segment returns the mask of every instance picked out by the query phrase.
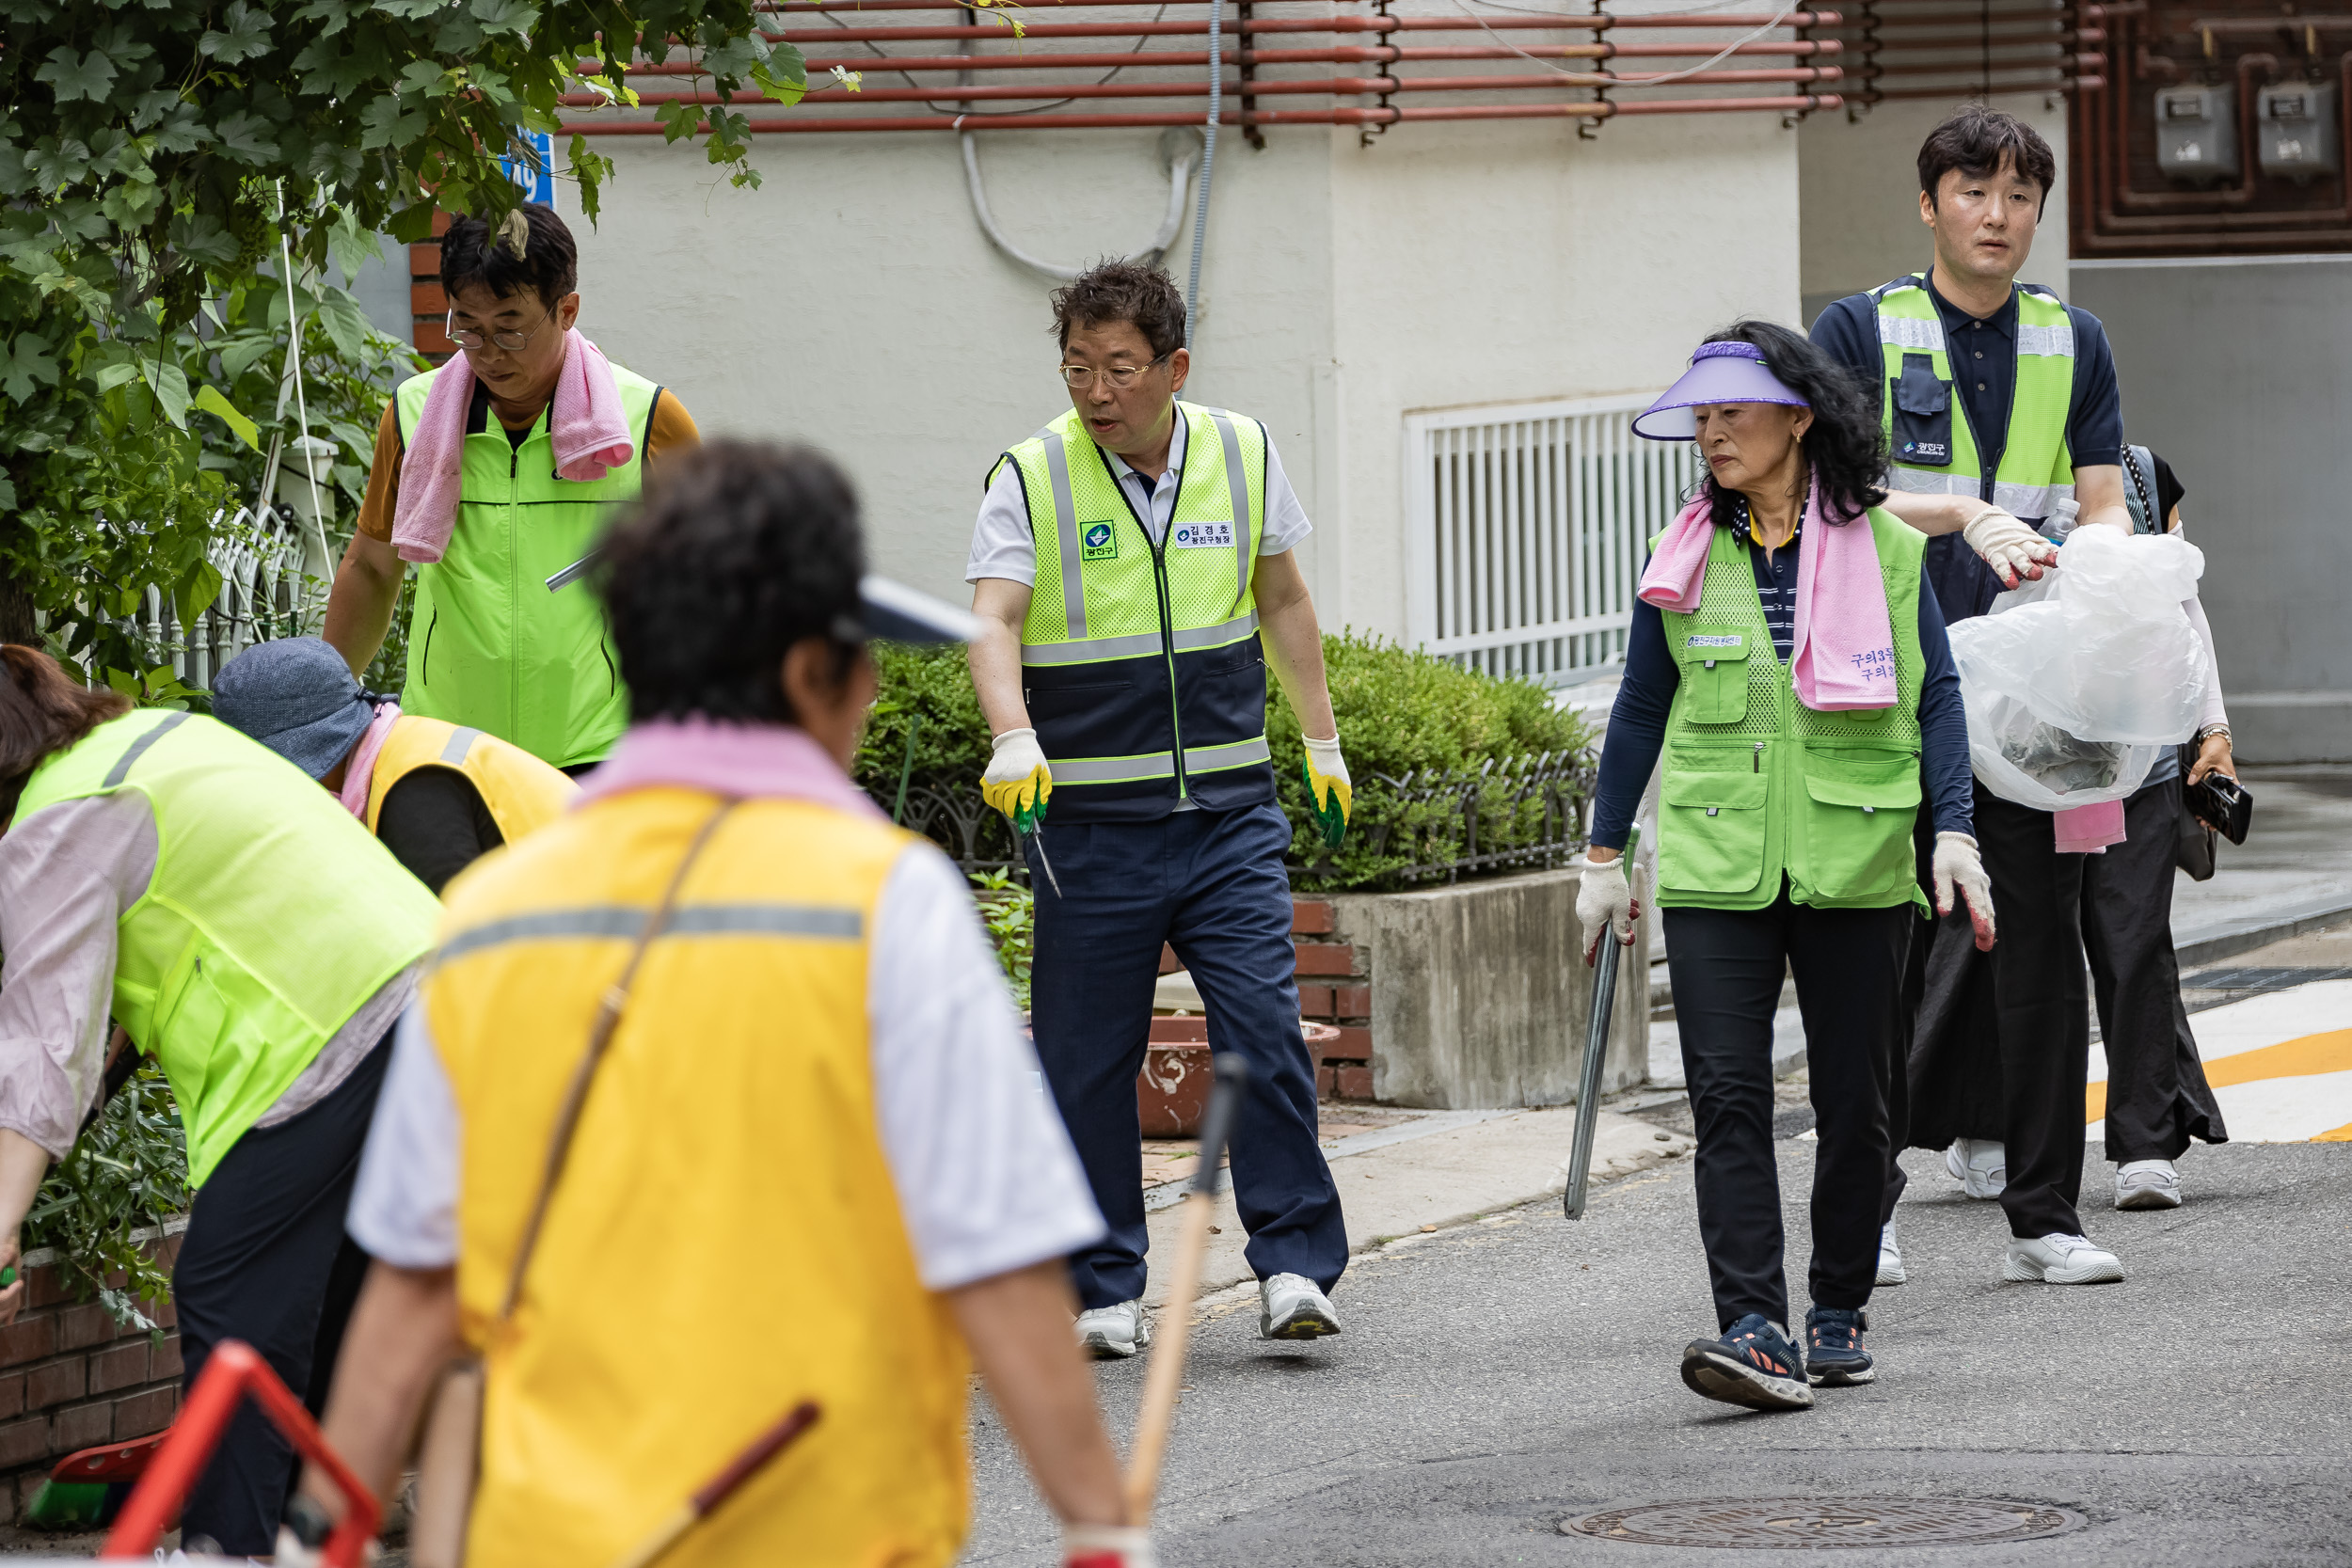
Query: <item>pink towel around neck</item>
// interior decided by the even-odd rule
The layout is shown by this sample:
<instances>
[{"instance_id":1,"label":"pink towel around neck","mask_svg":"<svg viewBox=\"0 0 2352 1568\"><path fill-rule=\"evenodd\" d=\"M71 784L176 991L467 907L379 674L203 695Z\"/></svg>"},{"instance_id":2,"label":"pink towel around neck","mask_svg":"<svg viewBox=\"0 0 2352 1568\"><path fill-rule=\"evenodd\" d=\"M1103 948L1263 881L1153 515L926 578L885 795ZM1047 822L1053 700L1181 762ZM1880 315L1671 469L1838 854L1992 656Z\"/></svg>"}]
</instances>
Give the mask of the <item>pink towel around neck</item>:
<instances>
[{"instance_id":1,"label":"pink towel around neck","mask_svg":"<svg viewBox=\"0 0 2352 1568\"><path fill-rule=\"evenodd\" d=\"M437 372L402 460L391 543L402 560L430 563L442 559L454 526L462 492L462 462L467 420L476 379L462 351ZM629 463L635 449L609 359L574 327L565 333L565 352L548 415L558 477L575 483L601 480L610 469Z\"/></svg>"},{"instance_id":2,"label":"pink towel around neck","mask_svg":"<svg viewBox=\"0 0 2352 1568\"><path fill-rule=\"evenodd\" d=\"M386 701L375 705L373 718L350 754L344 781L339 798L341 804L364 823L366 818L374 766L393 724L401 717L397 702Z\"/></svg>"},{"instance_id":3,"label":"pink towel around neck","mask_svg":"<svg viewBox=\"0 0 2352 1568\"><path fill-rule=\"evenodd\" d=\"M1821 518L1818 475L1806 505L1803 532L1812 543L1801 551L1790 667L1799 699L1817 711L1890 708L1899 697L1889 614L1874 536L1865 517L1832 527ZM1664 533L1641 580L1637 596L1661 609L1689 614L1699 608L1713 525L1704 494L1683 509Z\"/></svg>"},{"instance_id":4,"label":"pink towel around neck","mask_svg":"<svg viewBox=\"0 0 2352 1568\"><path fill-rule=\"evenodd\" d=\"M2058 812L2054 814L2055 848L2058 853L2104 853L2106 847L2126 841L2124 806L2122 800L2111 801Z\"/></svg>"}]
</instances>

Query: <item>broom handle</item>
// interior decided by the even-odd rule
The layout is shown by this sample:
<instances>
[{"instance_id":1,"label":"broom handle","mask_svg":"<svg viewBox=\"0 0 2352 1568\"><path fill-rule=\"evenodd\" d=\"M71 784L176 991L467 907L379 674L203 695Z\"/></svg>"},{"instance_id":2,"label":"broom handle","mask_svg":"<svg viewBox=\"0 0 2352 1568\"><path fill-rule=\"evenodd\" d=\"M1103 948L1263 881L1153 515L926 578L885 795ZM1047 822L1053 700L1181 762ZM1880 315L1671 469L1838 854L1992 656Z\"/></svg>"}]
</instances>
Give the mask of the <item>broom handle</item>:
<instances>
[{"instance_id":1,"label":"broom handle","mask_svg":"<svg viewBox=\"0 0 2352 1568\"><path fill-rule=\"evenodd\" d=\"M1138 1528L1149 1524L1181 1384L1196 1300L1215 1206L1221 1161L1248 1075L1245 1061L1235 1053L1221 1053L1214 1058L1215 1080L1202 1123L1198 1167L1184 1203L1168 1294L1160 1315L1162 1333L1149 1367L1125 1486L1129 1523Z\"/></svg>"},{"instance_id":2,"label":"broom handle","mask_svg":"<svg viewBox=\"0 0 2352 1568\"><path fill-rule=\"evenodd\" d=\"M715 1477L672 1513L615 1564L615 1568L647 1568L666 1555L689 1531L818 1421L821 1410L814 1402L803 1402L743 1449Z\"/></svg>"}]
</instances>

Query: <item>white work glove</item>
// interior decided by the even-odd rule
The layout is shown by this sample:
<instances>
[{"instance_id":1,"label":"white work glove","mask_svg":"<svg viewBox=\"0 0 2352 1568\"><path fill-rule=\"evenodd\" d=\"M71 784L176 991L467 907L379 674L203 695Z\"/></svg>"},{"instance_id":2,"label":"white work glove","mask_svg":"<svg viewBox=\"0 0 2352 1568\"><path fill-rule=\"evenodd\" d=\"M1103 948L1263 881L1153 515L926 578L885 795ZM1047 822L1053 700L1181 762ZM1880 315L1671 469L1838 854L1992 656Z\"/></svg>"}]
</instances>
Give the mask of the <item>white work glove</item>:
<instances>
[{"instance_id":1,"label":"white work glove","mask_svg":"<svg viewBox=\"0 0 2352 1568\"><path fill-rule=\"evenodd\" d=\"M1613 931L1621 944L1631 945L1632 923L1641 912L1627 874L1627 860L1622 854L1607 863L1593 862L1588 855L1583 862L1576 910L1585 939L1585 960L1589 966L1595 961L1603 931Z\"/></svg>"},{"instance_id":2,"label":"white work glove","mask_svg":"<svg viewBox=\"0 0 2352 1568\"><path fill-rule=\"evenodd\" d=\"M2042 576L2042 568L2057 563L2058 547L2004 509L1993 506L1980 513L1963 529L1963 539L2010 590L2017 587L2021 578L2037 579Z\"/></svg>"},{"instance_id":3,"label":"white work glove","mask_svg":"<svg viewBox=\"0 0 2352 1568\"><path fill-rule=\"evenodd\" d=\"M1028 832L1044 814L1053 784L1051 768L1038 742L1034 728L1007 730L993 738L992 758L980 782L985 803L1014 820L1020 831Z\"/></svg>"},{"instance_id":4,"label":"white work glove","mask_svg":"<svg viewBox=\"0 0 2352 1568\"><path fill-rule=\"evenodd\" d=\"M1991 951L1995 940L1995 918L1989 879L1983 868L1977 841L1969 835L1954 832L1938 832L1931 861L1931 871L1938 914L1951 913L1955 884L1965 902L1975 933L1975 945L1980 951Z\"/></svg>"},{"instance_id":5,"label":"white work glove","mask_svg":"<svg viewBox=\"0 0 2352 1568\"><path fill-rule=\"evenodd\" d=\"M1156 1560L1147 1529L1137 1527L1065 1524L1063 1535L1063 1568L1156 1568Z\"/></svg>"}]
</instances>

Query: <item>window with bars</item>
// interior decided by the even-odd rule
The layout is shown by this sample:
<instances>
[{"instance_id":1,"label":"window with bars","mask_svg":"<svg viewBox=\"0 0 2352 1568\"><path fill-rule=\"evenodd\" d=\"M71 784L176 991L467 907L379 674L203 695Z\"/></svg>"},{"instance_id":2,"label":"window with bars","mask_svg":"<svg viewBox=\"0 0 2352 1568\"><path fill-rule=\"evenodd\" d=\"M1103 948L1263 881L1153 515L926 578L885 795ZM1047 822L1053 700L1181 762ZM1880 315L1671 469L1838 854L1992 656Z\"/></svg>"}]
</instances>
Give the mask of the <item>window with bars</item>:
<instances>
[{"instance_id":1,"label":"window with bars","mask_svg":"<svg viewBox=\"0 0 2352 1568\"><path fill-rule=\"evenodd\" d=\"M1407 415L1406 444L1409 641L1489 673L1518 675L1556 686L1579 682L1621 662L1647 538L1666 527L1699 471L1689 444L1647 441L1632 435L1629 422L1655 396L1654 392Z\"/></svg>"}]
</instances>

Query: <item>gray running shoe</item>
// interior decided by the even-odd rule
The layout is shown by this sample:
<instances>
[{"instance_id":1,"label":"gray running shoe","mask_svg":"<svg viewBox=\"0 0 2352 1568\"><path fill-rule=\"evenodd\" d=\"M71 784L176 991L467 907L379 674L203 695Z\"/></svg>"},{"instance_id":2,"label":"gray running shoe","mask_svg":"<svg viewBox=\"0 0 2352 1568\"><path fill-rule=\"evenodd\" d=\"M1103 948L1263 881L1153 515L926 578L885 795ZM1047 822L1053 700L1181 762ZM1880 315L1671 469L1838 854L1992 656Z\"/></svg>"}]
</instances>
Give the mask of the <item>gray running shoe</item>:
<instances>
[{"instance_id":1,"label":"gray running shoe","mask_svg":"<svg viewBox=\"0 0 2352 1568\"><path fill-rule=\"evenodd\" d=\"M1075 1323L1080 1347L1096 1359L1130 1358L1152 1342L1151 1323L1139 1301L1132 1300L1082 1311Z\"/></svg>"},{"instance_id":2,"label":"gray running shoe","mask_svg":"<svg viewBox=\"0 0 2352 1568\"><path fill-rule=\"evenodd\" d=\"M2115 1207L2119 1210L2170 1209L2180 1207L2183 1201L2179 1175L2171 1162L2165 1160L2142 1160L2124 1163L2118 1168L2115 1180Z\"/></svg>"},{"instance_id":3,"label":"gray running shoe","mask_svg":"<svg viewBox=\"0 0 2352 1568\"><path fill-rule=\"evenodd\" d=\"M1311 1281L1296 1274L1280 1274L1261 1281L1261 1337L1269 1339L1311 1339L1343 1332L1328 1297Z\"/></svg>"}]
</instances>

